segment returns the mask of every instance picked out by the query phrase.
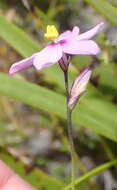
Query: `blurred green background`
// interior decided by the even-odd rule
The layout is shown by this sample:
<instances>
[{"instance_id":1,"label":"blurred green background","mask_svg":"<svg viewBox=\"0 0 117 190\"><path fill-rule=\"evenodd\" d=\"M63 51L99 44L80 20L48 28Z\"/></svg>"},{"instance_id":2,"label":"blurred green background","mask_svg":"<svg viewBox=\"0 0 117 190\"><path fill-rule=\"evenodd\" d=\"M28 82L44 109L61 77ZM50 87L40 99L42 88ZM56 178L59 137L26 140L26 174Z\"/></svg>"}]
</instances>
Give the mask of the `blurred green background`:
<instances>
[{"instance_id":1,"label":"blurred green background","mask_svg":"<svg viewBox=\"0 0 117 190\"><path fill-rule=\"evenodd\" d=\"M13 76L8 76L8 72L11 65L15 62L29 56L38 51L48 43L44 38L44 34L47 24L55 24L60 33L71 28L76 25L80 27L81 33L93 27L97 24L103 21L105 25L103 30L95 39L102 51L97 57L85 56L73 56L72 59L69 72L70 78L70 84L86 66L93 65L93 74L87 91L80 101L73 114L74 140L78 156L77 163L77 177L84 175L90 170L106 162L116 159L117 153L117 116L116 112L117 96L117 4L117 0L38 0L0 0L0 158L10 165L13 169L37 188L41 190L56 190L64 189L65 185L70 183L70 158L66 124L65 100L65 96L62 72L57 64L50 68L46 68L40 71L36 71L33 67L18 73ZM89 190L93 188L97 190L113 190L117 189L117 166L102 172L76 187L80 190Z\"/></svg>"}]
</instances>

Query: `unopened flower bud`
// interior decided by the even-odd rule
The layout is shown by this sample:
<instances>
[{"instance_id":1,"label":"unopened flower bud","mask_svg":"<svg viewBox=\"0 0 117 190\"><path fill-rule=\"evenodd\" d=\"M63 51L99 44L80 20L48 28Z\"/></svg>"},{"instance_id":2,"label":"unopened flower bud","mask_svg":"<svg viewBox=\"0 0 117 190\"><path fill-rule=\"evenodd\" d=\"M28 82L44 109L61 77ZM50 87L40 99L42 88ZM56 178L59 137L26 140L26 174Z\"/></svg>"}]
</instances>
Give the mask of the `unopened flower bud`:
<instances>
[{"instance_id":1,"label":"unopened flower bud","mask_svg":"<svg viewBox=\"0 0 117 190\"><path fill-rule=\"evenodd\" d=\"M68 104L70 109L73 109L77 103L80 97L82 96L86 89L86 87L88 83L91 76L92 71L90 71L92 70L88 68L84 70L80 75L80 76L75 79L73 83L71 88L69 102Z\"/></svg>"},{"instance_id":2,"label":"unopened flower bud","mask_svg":"<svg viewBox=\"0 0 117 190\"><path fill-rule=\"evenodd\" d=\"M69 57L65 54L63 52L63 55L61 59L59 60L59 64L61 68L63 71L64 72L68 70L69 62Z\"/></svg>"}]
</instances>

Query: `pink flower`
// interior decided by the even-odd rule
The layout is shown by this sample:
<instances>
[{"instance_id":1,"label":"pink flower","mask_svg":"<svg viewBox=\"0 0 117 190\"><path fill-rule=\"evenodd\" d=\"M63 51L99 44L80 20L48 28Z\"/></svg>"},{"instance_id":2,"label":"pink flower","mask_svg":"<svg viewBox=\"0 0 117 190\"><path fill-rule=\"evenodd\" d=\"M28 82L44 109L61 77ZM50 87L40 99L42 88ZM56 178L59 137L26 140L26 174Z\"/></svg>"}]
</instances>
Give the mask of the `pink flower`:
<instances>
[{"instance_id":1,"label":"pink flower","mask_svg":"<svg viewBox=\"0 0 117 190\"><path fill-rule=\"evenodd\" d=\"M91 75L92 72L90 68L86 68L79 76L79 77L76 78L73 83L70 91L70 95L69 102L68 104L70 109L73 109L74 107L77 103L79 99L84 93L86 89L88 83L90 79Z\"/></svg>"},{"instance_id":2,"label":"pink flower","mask_svg":"<svg viewBox=\"0 0 117 190\"><path fill-rule=\"evenodd\" d=\"M34 54L30 57L17 62L11 66L9 73L12 74L13 74L21 70L23 70L33 65L35 68L39 70L43 68L43 67L47 67L52 65L56 63L62 59L63 54L74 55L80 54L83 55L95 55L99 53L100 51L99 47L98 46L93 40L89 40L93 37L99 32L103 24L104 23L100 23L92 29L84 33L80 34L79 33L79 29L76 25L71 32L70 30L69 30L65 32L58 36L58 33L55 27L53 26L48 26L47 31L47 32L45 35L45 37L52 38L54 38L52 43L48 44L44 49L39 52Z\"/></svg>"}]
</instances>

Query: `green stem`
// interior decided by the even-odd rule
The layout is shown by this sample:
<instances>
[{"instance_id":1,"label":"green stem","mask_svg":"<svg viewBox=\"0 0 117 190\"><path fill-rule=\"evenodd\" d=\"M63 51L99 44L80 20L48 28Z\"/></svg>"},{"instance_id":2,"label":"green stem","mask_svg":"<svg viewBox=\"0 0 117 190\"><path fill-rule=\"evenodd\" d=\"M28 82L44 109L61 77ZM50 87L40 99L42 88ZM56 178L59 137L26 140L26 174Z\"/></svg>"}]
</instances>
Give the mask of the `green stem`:
<instances>
[{"instance_id":1,"label":"green stem","mask_svg":"<svg viewBox=\"0 0 117 190\"><path fill-rule=\"evenodd\" d=\"M93 176L95 176L99 173L115 165L117 165L117 159L116 159L114 160L113 160L104 164L103 164L100 166L94 169L89 172L88 172L84 175L75 180L75 186L77 186L83 182L84 182L88 179ZM69 185L62 189L64 190L68 190L72 189L72 184Z\"/></svg>"},{"instance_id":2,"label":"green stem","mask_svg":"<svg viewBox=\"0 0 117 190\"><path fill-rule=\"evenodd\" d=\"M72 185L71 183L72 190L75 190L75 152L73 140L72 124L72 112L69 108L68 106L69 96L68 81L68 71L65 71L64 74L65 85L66 91L66 96L67 102L66 100L67 104L67 121L68 133L70 146L71 160L72 164L71 162L71 177Z\"/></svg>"}]
</instances>

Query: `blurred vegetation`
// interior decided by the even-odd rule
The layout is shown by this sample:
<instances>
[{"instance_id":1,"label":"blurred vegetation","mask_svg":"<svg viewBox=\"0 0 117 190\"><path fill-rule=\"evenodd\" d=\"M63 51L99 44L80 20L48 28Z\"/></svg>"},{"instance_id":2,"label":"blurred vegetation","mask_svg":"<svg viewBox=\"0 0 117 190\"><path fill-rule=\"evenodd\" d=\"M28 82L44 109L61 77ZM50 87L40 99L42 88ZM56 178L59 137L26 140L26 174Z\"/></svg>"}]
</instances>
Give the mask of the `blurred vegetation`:
<instances>
[{"instance_id":1,"label":"blurred vegetation","mask_svg":"<svg viewBox=\"0 0 117 190\"><path fill-rule=\"evenodd\" d=\"M115 0L30 0L0 0L0 158L10 165L13 169L37 188L41 190L50 190L67 189L66 185L70 184L70 159L66 125L65 103L63 79L63 73L57 64L50 68L46 68L41 71L37 71L32 67L13 76L8 76L8 72L10 65L24 57L27 57L40 50L47 42L43 37L47 24L55 24L60 32L71 28L75 25L79 26L82 32L94 26L101 21L105 21L105 29L96 38L97 43L99 44L102 50L101 54L96 57L86 56L76 56L72 58L72 63L70 66L70 84L77 75L88 65L93 66L93 73L88 90L77 106L74 114L74 140L77 153L77 175L80 180L79 176L83 176L90 170L106 162L113 163L108 165L101 170L98 170L98 176L95 172L91 175L96 177L89 177L87 180L75 188L89 190L93 188L96 190L113 190L117 189L117 170L116 166L117 148L117 116L116 112L117 96L117 11L117 1Z\"/></svg>"}]
</instances>

